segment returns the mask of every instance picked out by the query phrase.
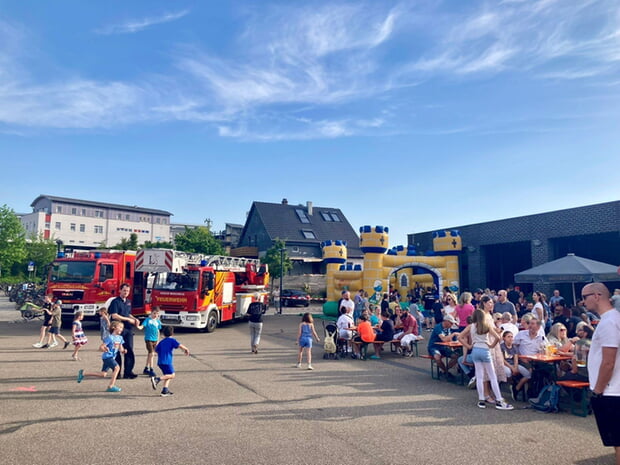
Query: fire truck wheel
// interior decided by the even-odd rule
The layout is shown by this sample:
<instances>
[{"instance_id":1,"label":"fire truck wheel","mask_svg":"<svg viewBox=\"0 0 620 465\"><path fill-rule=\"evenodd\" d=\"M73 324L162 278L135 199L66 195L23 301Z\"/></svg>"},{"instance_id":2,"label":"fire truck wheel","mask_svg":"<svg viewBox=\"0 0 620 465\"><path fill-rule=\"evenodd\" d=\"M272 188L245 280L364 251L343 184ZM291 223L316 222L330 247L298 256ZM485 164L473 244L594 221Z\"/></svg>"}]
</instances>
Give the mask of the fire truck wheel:
<instances>
[{"instance_id":1,"label":"fire truck wheel","mask_svg":"<svg viewBox=\"0 0 620 465\"><path fill-rule=\"evenodd\" d=\"M217 321L218 321L216 312L213 309L208 315L207 321L206 328L205 328L208 333L214 332L217 326Z\"/></svg>"}]
</instances>

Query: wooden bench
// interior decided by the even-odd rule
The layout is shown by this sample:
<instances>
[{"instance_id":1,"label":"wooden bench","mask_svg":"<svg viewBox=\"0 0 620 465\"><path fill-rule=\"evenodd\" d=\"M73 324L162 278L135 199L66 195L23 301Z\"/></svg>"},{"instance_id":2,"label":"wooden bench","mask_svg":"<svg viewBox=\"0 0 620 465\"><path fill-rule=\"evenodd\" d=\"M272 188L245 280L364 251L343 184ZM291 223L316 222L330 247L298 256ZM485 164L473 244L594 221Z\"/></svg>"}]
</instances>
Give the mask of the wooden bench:
<instances>
[{"instance_id":1,"label":"wooden bench","mask_svg":"<svg viewBox=\"0 0 620 465\"><path fill-rule=\"evenodd\" d=\"M395 339L391 341L390 342L390 349L392 353L397 352L399 347L401 346L400 341L401 343L400 339ZM412 355L415 347L415 356L419 358L418 344L418 340L415 340L410 342L410 347Z\"/></svg>"},{"instance_id":2,"label":"wooden bench","mask_svg":"<svg viewBox=\"0 0 620 465\"><path fill-rule=\"evenodd\" d=\"M424 354L419 357L421 358L428 359L430 360L431 368L431 375L432 379L440 380L440 370L438 365L434 357L430 355Z\"/></svg>"},{"instance_id":3,"label":"wooden bench","mask_svg":"<svg viewBox=\"0 0 620 465\"><path fill-rule=\"evenodd\" d=\"M589 405L589 391L590 386L589 382L570 380L560 380L555 383L564 389L568 396L570 403L570 410L572 414L579 416L586 417L589 413L590 410ZM573 395L578 393L578 399L575 399Z\"/></svg>"}]
</instances>

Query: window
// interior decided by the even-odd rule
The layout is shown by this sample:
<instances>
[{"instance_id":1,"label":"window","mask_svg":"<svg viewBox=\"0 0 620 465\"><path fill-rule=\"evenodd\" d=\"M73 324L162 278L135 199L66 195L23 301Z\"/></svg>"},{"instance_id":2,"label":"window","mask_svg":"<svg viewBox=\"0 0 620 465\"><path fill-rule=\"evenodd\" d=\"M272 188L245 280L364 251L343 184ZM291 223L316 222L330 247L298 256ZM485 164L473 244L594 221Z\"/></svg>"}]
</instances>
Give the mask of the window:
<instances>
[{"instance_id":1,"label":"window","mask_svg":"<svg viewBox=\"0 0 620 465\"><path fill-rule=\"evenodd\" d=\"M75 232L76 230L76 225L75 223L71 223L70 226L70 231L71 231Z\"/></svg>"},{"instance_id":2,"label":"window","mask_svg":"<svg viewBox=\"0 0 620 465\"><path fill-rule=\"evenodd\" d=\"M99 218L103 218L103 211L99 210L95 210L95 217Z\"/></svg>"},{"instance_id":3,"label":"window","mask_svg":"<svg viewBox=\"0 0 620 465\"><path fill-rule=\"evenodd\" d=\"M336 213L331 213L331 216L334 222L339 222L341 221L339 217Z\"/></svg>"},{"instance_id":4,"label":"window","mask_svg":"<svg viewBox=\"0 0 620 465\"><path fill-rule=\"evenodd\" d=\"M80 224L80 232L85 232L85 224Z\"/></svg>"},{"instance_id":5,"label":"window","mask_svg":"<svg viewBox=\"0 0 620 465\"><path fill-rule=\"evenodd\" d=\"M325 222L330 222L333 220L328 212L321 212L321 215Z\"/></svg>"},{"instance_id":6,"label":"window","mask_svg":"<svg viewBox=\"0 0 620 465\"><path fill-rule=\"evenodd\" d=\"M76 207L72 207L71 210L71 214L73 215L77 215L77 209Z\"/></svg>"},{"instance_id":7,"label":"window","mask_svg":"<svg viewBox=\"0 0 620 465\"><path fill-rule=\"evenodd\" d=\"M97 225L95 225L94 228L94 233L99 234L103 234L103 226Z\"/></svg>"},{"instance_id":8,"label":"window","mask_svg":"<svg viewBox=\"0 0 620 465\"><path fill-rule=\"evenodd\" d=\"M160 218L156 218L156 223L159 224L161 223L161 219Z\"/></svg>"},{"instance_id":9,"label":"window","mask_svg":"<svg viewBox=\"0 0 620 465\"><path fill-rule=\"evenodd\" d=\"M84 208L81 209L81 214L82 216L86 216L86 209Z\"/></svg>"},{"instance_id":10,"label":"window","mask_svg":"<svg viewBox=\"0 0 620 465\"><path fill-rule=\"evenodd\" d=\"M125 215L125 220L129 221L130 219L130 215L128 214Z\"/></svg>"},{"instance_id":11,"label":"window","mask_svg":"<svg viewBox=\"0 0 620 465\"><path fill-rule=\"evenodd\" d=\"M167 224L167 220L165 218L163 219L162 220L162 224Z\"/></svg>"},{"instance_id":12,"label":"window","mask_svg":"<svg viewBox=\"0 0 620 465\"><path fill-rule=\"evenodd\" d=\"M50 224L51 223L47 222L45 224L45 229L48 230L50 229Z\"/></svg>"},{"instance_id":13,"label":"window","mask_svg":"<svg viewBox=\"0 0 620 465\"><path fill-rule=\"evenodd\" d=\"M306 239L316 239L316 237L313 231L307 230L302 230L302 233Z\"/></svg>"},{"instance_id":14,"label":"window","mask_svg":"<svg viewBox=\"0 0 620 465\"><path fill-rule=\"evenodd\" d=\"M300 222L306 224L310 223L310 221L306 214L304 210L300 209L295 209L296 213L299 218Z\"/></svg>"},{"instance_id":15,"label":"window","mask_svg":"<svg viewBox=\"0 0 620 465\"><path fill-rule=\"evenodd\" d=\"M57 207L56 205L56 213L62 213L62 206L58 205Z\"/></svg>"},{"instance_id":16,"label":"window","mask_svg":"<svg viewBox=\"0 0 620 465\"><path fill-rule=\"evenodd\" d=\"M118 220L121 220L122 219L122 215L119 213L118 212L116 216Z\"/></svg>"},{"instance_id":17,"label":"window","mask_svg":"<svg viewBox=\"0 0 620 465\"><path fill-rule=\"evenodd\" d=\"M61 222L55 222L55 229L57 230L61 230Z\"/></svg>"}]
</instances>

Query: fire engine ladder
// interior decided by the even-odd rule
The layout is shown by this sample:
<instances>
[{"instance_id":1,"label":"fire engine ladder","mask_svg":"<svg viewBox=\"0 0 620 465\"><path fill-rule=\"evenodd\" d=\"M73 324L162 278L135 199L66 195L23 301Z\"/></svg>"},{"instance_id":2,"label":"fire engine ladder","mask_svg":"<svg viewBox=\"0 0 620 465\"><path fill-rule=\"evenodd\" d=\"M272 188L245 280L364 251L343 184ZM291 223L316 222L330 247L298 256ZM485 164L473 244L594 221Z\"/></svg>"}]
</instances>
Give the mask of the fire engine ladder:
<instances>
[{"instance_id":1,"label":"fire engine ladder","mask_svg":"<svg viewBox=\"0 0 620 465\"><path fill-rule=\"evenodd\" d=\"M186 254L187 263L198 264L204 261L207 266L211 266L217 270L228 270L236 268L245 268L246 264L252 263L259 267L259 260L249 258L214 255L190 254Z\"/></svg>"}]
</instances>

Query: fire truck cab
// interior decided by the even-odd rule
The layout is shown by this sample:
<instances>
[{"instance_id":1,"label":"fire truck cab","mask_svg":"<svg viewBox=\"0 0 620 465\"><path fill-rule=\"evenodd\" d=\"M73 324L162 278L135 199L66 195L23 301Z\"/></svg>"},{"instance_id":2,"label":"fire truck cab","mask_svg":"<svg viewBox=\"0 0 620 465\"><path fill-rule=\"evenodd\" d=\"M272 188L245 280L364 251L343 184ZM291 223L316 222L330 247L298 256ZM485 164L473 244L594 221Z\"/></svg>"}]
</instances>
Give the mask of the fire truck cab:
<instances>
[{"instance_id":1,"label":"fire truck cab","mask_svg":"<svg viewBox=\"0 0 620 465\"><path fill-rule=\"evenodd\" d=\"M92 251L76 251L70 254L59 253L57 258L51 265L48 277L47 293L62 301L62 310L63 318L72 318L75 312L79 310L84 312L85 319L95 319L98 308L105 305L109 299L118 295L119 288L122 283L129 283L134 294L130 296L135 311L144 307L141 275L135 273L136 252L130 251L104 250L94 250Z\"/></svg>"},{"instance_id":2,"label":"fire truck cab","mask_svg":"<svg viewBox=\"0 0 620 465\"><path fill-rule=\"evenodd\" d=\"M144 249L139 251L136 260L136 271L150 275L148 281L153 283L148 299L152 308L159 307L162 323L166 325L202 329L212 333L221 322L244 318L251 303L257 301L268 303L268 295L266 290L269 280L267 265L262 265L255 259L186 253L167 249Z\"/></svg>"}]
</instances>

